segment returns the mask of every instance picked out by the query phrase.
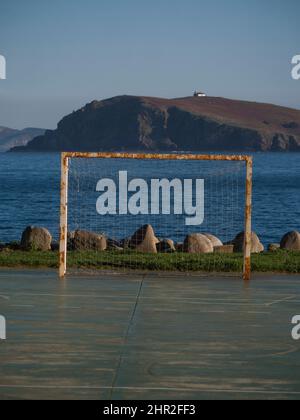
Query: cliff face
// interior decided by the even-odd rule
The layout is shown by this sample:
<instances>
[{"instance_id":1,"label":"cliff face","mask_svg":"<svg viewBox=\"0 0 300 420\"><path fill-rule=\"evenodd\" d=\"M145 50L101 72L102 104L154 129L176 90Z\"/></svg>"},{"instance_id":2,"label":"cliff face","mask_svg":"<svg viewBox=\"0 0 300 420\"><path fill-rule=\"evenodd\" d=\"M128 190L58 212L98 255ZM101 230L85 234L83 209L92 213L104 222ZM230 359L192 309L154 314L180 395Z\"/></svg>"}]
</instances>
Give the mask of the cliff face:
<instances>
[{"instance_id":1,"label":"cliff face","mask_svg":"<svg viewBox=\"0 0 300 420\"><path fill-rule=\"evenodd\" d=\"M152 150L156 151L175 150L190 151L213 150L278 151L300 151L300 111L272 105L210 97L169 99L127 96L122 96L102 101L94 101L81 109L67 116L60 121L56 130L46 131L45 135L37 137L26 146L12 149L14 151L105 151Z\"/></svg>"}]
</instances>

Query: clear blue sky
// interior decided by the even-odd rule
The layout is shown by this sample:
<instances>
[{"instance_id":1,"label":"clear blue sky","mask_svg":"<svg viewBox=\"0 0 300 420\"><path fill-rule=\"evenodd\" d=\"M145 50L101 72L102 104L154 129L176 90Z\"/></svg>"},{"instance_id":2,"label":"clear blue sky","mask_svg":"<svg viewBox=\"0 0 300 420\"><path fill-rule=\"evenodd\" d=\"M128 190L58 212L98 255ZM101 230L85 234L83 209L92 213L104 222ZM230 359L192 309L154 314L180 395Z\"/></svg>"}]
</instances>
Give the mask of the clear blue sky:
<instances>
[{"instance_id":1,"label":"clear blue sky","mask_svg":"<svg viewBox=\"0 0 300 420\"><path fill-rule=\"evenodd\" d=\"M7 81L0 80L0 124L18 128L29 126L53 128L62 117L92 100L126 94L172 97L189 96L195 88L203 90L210 95L267 102L300 108L300 81L295 81L290 77L292 56L300 53L300 0L202 0L71 0L0 0L0 53L7 59Z\"/></svg>"}]
</instances>

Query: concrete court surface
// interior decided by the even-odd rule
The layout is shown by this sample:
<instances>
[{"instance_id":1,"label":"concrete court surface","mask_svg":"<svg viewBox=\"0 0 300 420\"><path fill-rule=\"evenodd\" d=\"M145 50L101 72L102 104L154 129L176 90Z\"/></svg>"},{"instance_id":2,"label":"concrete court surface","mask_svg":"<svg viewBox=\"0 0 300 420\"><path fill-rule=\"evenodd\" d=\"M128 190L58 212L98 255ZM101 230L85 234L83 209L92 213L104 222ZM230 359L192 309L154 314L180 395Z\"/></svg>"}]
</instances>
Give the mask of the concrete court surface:
<instances>
[{"instance_id":1,"label":"concrete court surface","mask_svg":"<svg viewBox=\"0 0 300 420\"><path fill-rule=\"evenodd\" d=\"M238 277L161 274L137 274L133 275L99 274L95 276L81 275L68 276L64 281L58 280L56 271L26 270L11 270L0 270L0 313L7 319L7 341L0 340L0 399L170 399L300 399L300 341L294 341L291 336L293 315L300 314L300 276L256 275L251 283L246 286Z\"/></svg>"}]
</instances>

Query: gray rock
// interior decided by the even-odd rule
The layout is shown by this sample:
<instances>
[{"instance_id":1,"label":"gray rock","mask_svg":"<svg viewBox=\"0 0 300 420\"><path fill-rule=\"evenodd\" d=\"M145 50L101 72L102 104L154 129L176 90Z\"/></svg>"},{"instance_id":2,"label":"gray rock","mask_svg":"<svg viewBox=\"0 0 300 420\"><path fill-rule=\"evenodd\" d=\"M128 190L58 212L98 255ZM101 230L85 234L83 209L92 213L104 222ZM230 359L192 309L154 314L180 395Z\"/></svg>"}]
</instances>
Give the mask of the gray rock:
<instances>
[{"instance_id":1,"label":"gray rock","mask_svg":"<svg viewBox=\"0 0 300 420\"><path fill-rule=\"evenodd\" d=\"M12 250L18 250L22 249L20 243L21 242L14 241L7 243L5 246L11 249Z\"/></svg>"},{"instance_id":2,"label":"gray rock","mask_svg":"<svg viewBox=\"0 0 300 420\"><path fill-rule=\"evenodd\" d=\"M223 254L221 253L230 254L234 252L234 245L223 245L221 246L215 246L214 248L214 252L216 253Z\"/></svg>"},{"instance_id":3,"label":"gray rock","mask_svg":"<svg viewBox=\"0 0 300 420\"><path fill-rule=\"evenodd\" d=\"M74 250L74 243L75 231L68 231L67 236L67 246L68 250Z\"/></svg>"},{"instance_id":4,"label":"gray rock","mask_svg":"<svg viewBox=\"0 0 300 420\"><path fill-rule=\"evenodd\" d=\"M182 243L177 243L176 242L175 247L176 252L184 252L184 244Z\"/></svg>"},{"instance_id":5,"label":"gray rock","mask_svg":"<svg viewBox=\"0 0 300 420\"><path fill-rule=\"evenodd\" d=\"M118 241L114 239L108 238L107 241L107 248L108 250L112 250L123 251L124 249L121 241Z\"/></svg>"},{"instance_id":6,"label":"gray rock","mask_svg":"<svg viewBox=\"0 0 300 420\"><path fill-rule=\"evenodd\" d=\"M279 244L271 243L273 244L269 244L268 249L269 252L275 252L280 249L280 244Z\"/></svg>"},{"instance_id":7,"label":"gray rock","mask_svg":"<svg viewBox=\"0 0 300 420\"><path fill-rule=\"evenodd\" d=\"M280 244L281 249L292 250L296 251L300 251L300 233L297 231L291 231L293 232L289 232L283 236L283 237Z\"/></svg>"},{"instance_id":8,"label":"gray rock","mask_svg":"<svg viewBox=\"0 0 300 420\"><path fill-rule=\"evenodd\" d=\"M130 245L130 242L131 238L124 238L126 239L122 239L120 242L121 247L124 249L128 249Z\"/></svg>"},{"instance_id":9,"label":"gray rock","mask_svg":"<svg viewBox=\"0 0 300 420\"><path fill-rule=\"evenodd\" d=\"M7 247L2 247L4 248L0 248L0 252L5 253L12 253L13 251L11 248Z\"/></svg>"},{"instance_id":10,"label":"gray rock","mask_svg":"<svg viewBox=\"0 0 300 420\"><path fill-rule=\"evenodd\" d=\"M27 250L49 251L51 248L52 237L50 233L47 229L39 227L29 226L24 230L22 235L21 242L21 248Z\"/></svg>"},{"instance_id":11,"label":"gray rock","mask_svg":"<svg viewBox=\"0 0 300 420\"><path fill-rule=\"evenodd\" d=\"M57 241L53 241L51 244L51 250L54 251L58 251L59 249L59 243Z\"/></svg>"},{"instance_id":12,"label":"gray rock","mask_svg":"<svg viewBox=\"0 0 300 420\"><path fill-rule=\"evenodd\" d=\"M212 243L213 247L221 247L223 244L221 240L215 236L211 234L207 233L204 233L204 234Z\"/></svg>"},{"instance_id":13,"label":"gray rock","mask_svg":"<svg viewBox=\"0 0 300 420\"><path fill-rule=\"evenodd\" d=\"M212 253L214 250L212 243L205 235L197 233L193 234L189 234L185 239L184 244L184 251L190 253Z\"/></svg>"},{"instance_id":14,"label":"gray rock","mask_svg":"<svg viewBox=\"0 0 300 420\"><path fill-rule=\"evenodd\" d=\"M170 239L163 239L158 243L156 245L157 251L161 253L169 253L176 252L176 249L174 245L174 241Z\"/></svg>"},{"instance_id":15,"label":"gray rock","mask_svg":"<svg viewBox=\"0 0 300 420\"><path fill-rule=\"evenodd\" d=\"M251 253L260 253L264 251L264 247L259 238L255 232L252 232L252 242ZM240 232L235 238L232 242L234 246L234 252L243 252L244 250L244 239L245 235L244 232Z\"/></svg>"},{"instance_id":16,"label":"gray rock","mask_svg":"<svg viewBox=\"0 0 300 420\"><path fill-rule=\"evenodd\" d=\"M154 231L151 225L144 225L134 233L129 242L129 247L137 250L141 252L150 253L157 253L157 251L156 244L160 242L159 241L156 237L154 233Z\"/></svg>"},{"instance_id":17,"label":"gray rock","mask_svg":"<svg viewBox=\"0 0 300 420\"><path fill-rule=\"evenodd\" d=\"M77 250L91 250L102 251L106 250L107 246L107 240L105 236L101 234L98 234L93 232L77 230L74 234L73 245L74 249Z\"/></svg>"}]
</instances>

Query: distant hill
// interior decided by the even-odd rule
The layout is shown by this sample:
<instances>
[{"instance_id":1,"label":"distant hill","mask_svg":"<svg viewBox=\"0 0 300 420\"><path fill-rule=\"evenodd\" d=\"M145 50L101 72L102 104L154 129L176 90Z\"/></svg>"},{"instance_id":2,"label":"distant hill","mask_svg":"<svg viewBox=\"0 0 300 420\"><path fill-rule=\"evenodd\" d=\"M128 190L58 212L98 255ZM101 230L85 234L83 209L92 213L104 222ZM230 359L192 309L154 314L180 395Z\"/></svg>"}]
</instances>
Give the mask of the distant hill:
<instances>
[{"instance_id":1,"label":"distant hill","mask_svg":"<svg viewBox=\"0 0 300 420\"><path fill-rule=\"evenodd\" d=\"M30 141L36 137L44 134L46 130L37 128L26 128L22 130L13 129L5 127L0 126L0 152L5 152L16 146L26 146Z\"/></svg>"},{"instance_id":2,"label":"distant hill","mask_svg":"<svg viewBox=\"0 0 300 420\"><path fill-rule=\"evenodd\" d=\"M250 151L300 151L300 110L291 109L274 105L234 100L216 97L191 97L174 99L128 96L121 96L105 100L93 102L67 116L60 121L56 130L52 131L46 131L45 135L37 137L26 146L13 149L13 151L127 151L131 150L158 151L174 150L186 151L233 150Z\"/></svg>"}]
</instances>

